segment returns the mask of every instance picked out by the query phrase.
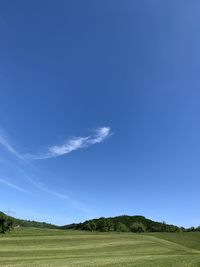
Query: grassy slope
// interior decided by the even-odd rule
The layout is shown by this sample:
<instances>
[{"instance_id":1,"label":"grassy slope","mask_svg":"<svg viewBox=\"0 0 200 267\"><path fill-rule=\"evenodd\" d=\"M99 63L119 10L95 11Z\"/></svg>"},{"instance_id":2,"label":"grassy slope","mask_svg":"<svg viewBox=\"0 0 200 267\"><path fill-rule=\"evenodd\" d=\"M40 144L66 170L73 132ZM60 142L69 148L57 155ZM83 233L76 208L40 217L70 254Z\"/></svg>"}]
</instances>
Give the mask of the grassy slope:
<instances>
[{"instance_id":1,"label":"grassy slope","mask_svg":"<svg viewBox=\"0 0 200 267\"><path fill-rule=\"evenodd\" d=\"M26 228L22 229L17 229L13 232L0 237L0 266L39 267L62 267L67 266L71 267L102 266L114 266L118 267L143 266L178 266L182 267L195 266L200 266L200 237L199 233L167 234L168 233L143 234L121 233L89 233L74 231L69 231L42 229L31 229Z\"/></svg>"},{"instance_id":2,"label":"grassy slope","mask_svg":"<svg viewBox=\"0 0 200 267\"><path fill-rule=\"evenodd\" d=\"M24 227L28 227L43 228L55 229L59 228L58 226L51 224L43 222L41 222L26 220L18 219L8 215L0 211L0 218L3 218L7 220L11 220L12 221L14 226L18 226L17 225Z\"/></svg>"},{"instance_id":3,"label":"grassy slope","mask_svg":"<svg viewBox=\"0 0 200 267\"><path fill-rule=\"evenodd\" d=\"M159 238L163 239L180 244L181 245L186 246L189 248L200 250L200 232L185 232L181 233L154 233L150 235L152 235Z\"/></svg>"}]
</instances>

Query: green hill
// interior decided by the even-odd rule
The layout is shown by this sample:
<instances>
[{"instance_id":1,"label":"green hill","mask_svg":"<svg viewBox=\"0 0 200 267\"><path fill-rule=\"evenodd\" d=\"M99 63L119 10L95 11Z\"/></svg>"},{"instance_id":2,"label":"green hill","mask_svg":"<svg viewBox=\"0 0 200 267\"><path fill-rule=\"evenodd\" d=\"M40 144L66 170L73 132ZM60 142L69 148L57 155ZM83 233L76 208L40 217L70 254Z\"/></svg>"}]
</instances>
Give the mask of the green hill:
<instances>
[{"instance_id":1,"label":"green hill","mask_svg":"<svg viewBox=\"0 0 200 267\"><path fill-rule=\"evenodd\" d=\"M82 223L76 224L66 225L61 228L64 229L69 229L84 230L93 231L108 232L112 231L121 232L130 232L128 231L137 232L176 232L182 230L186 230L183 228L179 228L178 226L167 224L164 222L156 222L146 218L143 216L131 216L123 215L121 216L105 218L104 217L97 219L88 220Z\"/></svg>"},{"instance_id":2,"label":"green hill","mask_svg":"<svg viewBox=\"0 0 200 267\"><path fill-rule=\"evenodd\" d=\"M80 223L75 223L67 225L61 226L54 225L49 223L33 221L29 220L24 220L12 217L0 211L0 229L1 227L1 223L5 224L5 225L9 224L13 227L30 227L39 228L56 229L60 229L64 230L68 229L89 231L110 232L180 232L184 231L191 232L200 231L200 227L185 228L170 224L166 224L165 222L158 222L148 219L143 216L131 216L125 215L105 218L103 217L96 219L88 220L84 222Z\"/></svg>"},{"instance_id":3,"label":"green hill","mask_svg":"<svg viewBox=\"0 0 200 267\"><path fill-rule=\"evenodd\" d=\"M21 226L22 227L30 227L41 228L45 228L54 229L59 228L58 226L51 224L43 222L41 222L26 220L18 219L8 215L2 212L0 212L0 220L5 220L5 222L11 222L13 227Z\"/></svg>"}]
</instances>

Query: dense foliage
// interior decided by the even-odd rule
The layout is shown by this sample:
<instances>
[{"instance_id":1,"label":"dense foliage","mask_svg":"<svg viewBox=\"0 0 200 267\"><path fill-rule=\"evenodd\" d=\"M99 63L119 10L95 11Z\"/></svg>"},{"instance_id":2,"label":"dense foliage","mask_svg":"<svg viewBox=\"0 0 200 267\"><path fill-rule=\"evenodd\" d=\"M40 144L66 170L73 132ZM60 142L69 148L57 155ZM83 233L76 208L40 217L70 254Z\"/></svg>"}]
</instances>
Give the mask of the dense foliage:
<instances>
[{"instance_id":1,"label":"dense foliage","mask_svg":"<svg viewBox=\"0 0 200 267\"><path fill-rule=\"evenodd\" d=\"M166 222L155 222L146 218L142 216L129 216L123 215L125 216L122 216L106 218L103 217L98 219L89 220L82 223L69 225L62 228L67 229L76 229L80 230L93 231L108 232L112 231L121 232L135 232L139 233L146 232L176 232L181 230L180 228L174 225L170 225L165 223Z\"/></svg>"},{"instance_id":2,"label":"dense foliage","mask_svg":"<svg viewBox=\"0 0 200 267\"><path fill-rule=\"evenodd\" d=\"M148 219L143 216L129 216L125 215L121 216L105 218L103 217L96 219L88 220L82 223L75 224L75 223L69 225L59 226L43 222L32 221L26 220L17 219L13 217L9 216L4 213L0 212L0 233L4 233L10 230L15 227L32 227L37 228L60 229L71 229L78 230L106 232L133 232L137 233L152 232L191 232L200 231L200 226L198 227L184 228L162 222L156 222Z\"/></svg>"},{"instance_id":3,"label":"dense foliage","mask_svg":"<svg viewBox=\"0 0 200 267\"><path fill-rule=\"evenodd\" d=\"M0 234L3 234L9 231L13 228L14 224L14 222L12 218L1 212L0 213Z\"/></svg>"}]
</instances>

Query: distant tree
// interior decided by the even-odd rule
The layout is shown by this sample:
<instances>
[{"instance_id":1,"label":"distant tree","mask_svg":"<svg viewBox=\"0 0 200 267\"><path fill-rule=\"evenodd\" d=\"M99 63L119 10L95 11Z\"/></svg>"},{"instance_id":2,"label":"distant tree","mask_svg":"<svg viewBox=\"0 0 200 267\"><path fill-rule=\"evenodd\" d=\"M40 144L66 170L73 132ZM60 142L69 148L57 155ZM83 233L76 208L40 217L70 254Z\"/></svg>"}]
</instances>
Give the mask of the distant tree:
<instances>
[{"instance_id":1,"label":"distant tree","mask_svg":"<svg viewBox=\"0 0 200 267\"><path fill-rule=\"evenodd\" d=\"M161 232L162 231L161 226L157 225L153 225L147 230L150 232Z\"/></svg>"},{"instance_id":2,"label":"distant tree","mask_svg":"<svg viewBox=\"0 0 200 267\"><path fill-rule=\"evenodd\" d=\"M91 231L95 231L96 229L96 223L93 221L90 222L90 227Z\"/></svg>"},{"instance_id":3,"label":"distant tree","mask_svg":"<svg viewBox=\"0 0 200 267\"><path fill-rule=\"evenodd\" d=\"M14 222L12 220L8 219L7 222L7 227L8 231L11 231L13 228Z\"/></svg>"},{"instance_id":4,"label":"distant tree","mask_svg":"<svg viewBox=\"0 0 200 267\"><path fill-rule=\"evenodd\" d=\"M187 229L189 232L194 232L195 230L195 228L193 227L191 227Z\"/></svg>"},{"instance_id":5,"label":"distant tree","mask_svg":"<svg viewBox=\"0 0 200 267\"><path fill-rule=\"evenodd\" d=\"M107 232L108 231L105 218L101 217L103 218L99 218L97 224L97 230L101 232Z\"/></svg>"},{"instance_id":6,"label":"distant tree","mask_svg":"<svg viewBox=\"0 0 200 267\"><path fill-rule=\"evenodd\" d=\"M90 224L88 221L87 223L86 223L83 225L82 230L91 231Z\"/></svg>"},{"instance_id":7,"label":"distant tree","mask_svg":"<svg viewBox=\"0 0 200 267\"><path fill-rule=\"evenodd\" d=\"M162 227L161 231L164 232L169 232L169 227L164 220L162 223L161 229Z\"/></svg>"},{"instance_id":8,"label":"distant tree","mask_svg":"<svg viewBox=\"0 0 200 267\"><path fill-rule=\"evenodd\" d=\"M107 227L109 232L114 231L114 223L109 219L106 220Z\"/></svg>"},{"instance_id":9,"label":"distant tree","mask_svg":"<svg viewBox=\"0 0 200 267\"><path fill-rule=\"evenodd\" d=\"M87 231L91 231L91 232L96 230L96 223L93 221L88 221L88 222L84 224L82 229Z\"/></svg>"},{"instance_id":10,"label":"distant tree","mask_svg":"<svg viewBox=\"0 0 200 267\"><path fill-rule=\"evenodd\" d=\"M195 227L197 228L194 230L199 231L200 231L200 226L197 226L199 227Z\"/></svg>"},{"instance_id":11,"label":"distant tree","mask_svg":"<svg viewBox=\"0 0 200 267\"><path fill-rule=\"evenodd\" d=\"M0 233L5 233L4 227L5 219L1 218L0 219Z\"/></svg>"},{"instance_id":12,"label":"distant tree","mask_svg":"<svg viewBox=\"0 0 200 267\"><path fill-rule=\"evenodd\" d=\"M132 232L136 232L141 233L146 231L146 228L144 224L140 222L136 222L132 224L131 223L130 229Z\"/></svg>"},{"instance_id":13,"label":"distant tree","mask_svg":"<svg viewBox=\"0 0 200 267\"><path fill-rule=\"evenodd\" d=\"M120 222L117 222L115 226L115 231L118 232L128 232L129 230L129 228L124 224Z\"/></svg>"},{"instance_id":14,"label":"distant tree","mask_svg":"<svg viewBox=\"0 0 200 267\"><path fill-rule=\"evenodd\" d=\"M5 233L9 231L13 228L13 222L11 220L7 220L4 218L0 218L0 233L4 234Z\"/></svg>"}]
</instances>

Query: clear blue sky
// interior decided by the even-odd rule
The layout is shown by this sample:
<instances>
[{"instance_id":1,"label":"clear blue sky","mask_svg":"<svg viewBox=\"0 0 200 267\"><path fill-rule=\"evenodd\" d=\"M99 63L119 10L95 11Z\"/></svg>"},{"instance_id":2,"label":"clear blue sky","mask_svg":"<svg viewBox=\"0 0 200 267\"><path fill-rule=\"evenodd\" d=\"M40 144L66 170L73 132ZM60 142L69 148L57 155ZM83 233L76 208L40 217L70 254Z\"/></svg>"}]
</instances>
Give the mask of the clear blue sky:
<instances>
[{"instance_id":1,"label":"clear blue sky","mask_svg":"<svg viewBox=\"0 0 200 267\"><path fill-rule=\"evenodd\" d=\"M200 168L200 122L200 75L200 30L200 2L196 0L171 0L167 1L151 0L126 1L112 0L28 1L3 0L0 4L0 190L0 210L5 211L10 210L13 216L44 221L60 224L83 221L88 218L126 214L131 215L143 215L152 219L187 226L200 224L199 204Z\"/></svg>"}]
</instances>

